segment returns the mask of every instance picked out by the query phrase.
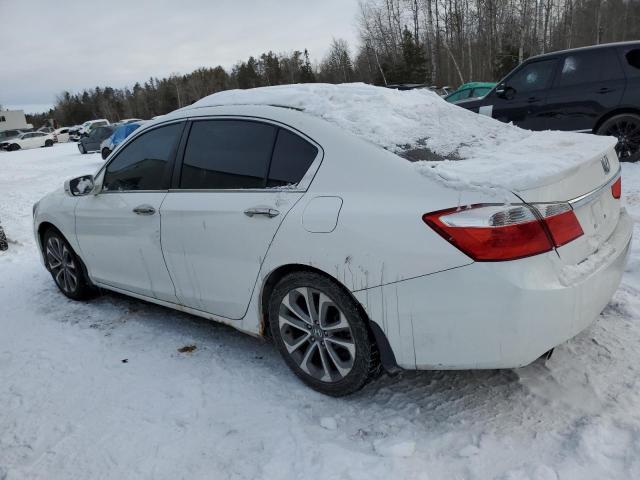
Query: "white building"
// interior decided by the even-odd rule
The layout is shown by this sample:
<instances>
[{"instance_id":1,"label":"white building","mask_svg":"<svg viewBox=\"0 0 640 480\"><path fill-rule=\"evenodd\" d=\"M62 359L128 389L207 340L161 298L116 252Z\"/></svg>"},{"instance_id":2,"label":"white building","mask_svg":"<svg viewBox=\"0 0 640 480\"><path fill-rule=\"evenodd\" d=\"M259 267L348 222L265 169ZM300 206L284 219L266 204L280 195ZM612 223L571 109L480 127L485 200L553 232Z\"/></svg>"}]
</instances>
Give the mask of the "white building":
<instances>
[{"instance_id":1,"label":"white building","mask_svg":"<svg viewBox=\"0 0 640 480\"><path fill-rule=\"evenodd\" d=\"M25 129L32 128L32 125L28 124L26 121L25 115L23 110L0 110L0 132L11 129Z\"/></svg>"}]
</instances>

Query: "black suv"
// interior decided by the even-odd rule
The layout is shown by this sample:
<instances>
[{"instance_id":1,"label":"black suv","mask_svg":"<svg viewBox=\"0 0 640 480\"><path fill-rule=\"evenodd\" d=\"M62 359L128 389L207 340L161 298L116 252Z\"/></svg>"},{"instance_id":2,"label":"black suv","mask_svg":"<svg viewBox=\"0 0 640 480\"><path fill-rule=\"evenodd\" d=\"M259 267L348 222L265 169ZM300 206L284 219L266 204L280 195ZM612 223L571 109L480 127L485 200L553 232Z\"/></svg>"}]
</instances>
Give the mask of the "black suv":
<instances>
[{"instance_id":1,"label":"black suv","mask_svg":"<svg viewBox=\"0 0 640 480\"><path fill-rule=\"evenodd\" d=\"M554 52L530 58L514 69L483 98L460 102L456 105L532 130L555 130L587 132L618 137L616 149L621 160L634 161L640 159L640 42L621 42Z\"/></svg>"}]
</instances>

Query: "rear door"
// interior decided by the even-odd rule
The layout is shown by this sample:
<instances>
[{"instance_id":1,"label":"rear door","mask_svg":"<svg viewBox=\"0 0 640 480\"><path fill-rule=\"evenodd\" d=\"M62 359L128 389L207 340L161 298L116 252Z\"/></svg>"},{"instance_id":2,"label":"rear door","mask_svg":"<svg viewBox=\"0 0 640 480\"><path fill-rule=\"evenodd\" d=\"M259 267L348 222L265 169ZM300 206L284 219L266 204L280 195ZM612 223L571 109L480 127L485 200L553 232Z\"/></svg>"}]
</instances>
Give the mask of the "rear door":
<instances>
[{"instance_id":1,"label":"rear door","mask_svg":"<svg viewBox=\"0 0 640 480\"><path fill-rule=\"evenodd\" d=\"M76 209L76 234L83 256L92 279L98 282L135 293L175 303L175 290L163 259L160 241L160 207L169 187L173 161L185 122L179 122L150 129L131 141L111 160L96 181L101 184L101 190L98 194L79 197Z\"/></svg>"},{"instance_id":2,"label":"rear door","mask_svg":"<svg viewBox=\"0 0 640 480\"><path fill-rule=\"evenodd\" d=\"M489 115L503 122L512 122L519 127L535 130L542 130L546 128L546 121L542 110L545 104L548 90L554 75L557 64L557 58L535 60L525 64L504 80L505 91L504 95L498 95L495 89L491 95L485 98L484 106L480 108L480 113Z\"/></svg>"},{"instance_id":3,"label":"rear door","mask_svg":"<svg viewBox=\"0 0 640 480\"><path fill-rule=\"evenodd\" d=\"M604 114L619 105L625 88L625 77L616 52L614 48L600 48L591 50L571 52L560 59L560 65L552 87L547 98L546 105L543 110L547 121L546 127L553 130L576 131L592 131L598 119Z\"/></svg>"},{"instance_id":4,"label":"rear door","mask_svg":"<svg viewBox=\"0 0 640 480\"><path fill-rule=\"evenodd\" d=\"M182 166L174 179L175 188L170 191L161 207L163 253L181 303L192 308L231 319L241 319L246 312L260 267L272 240L285 216L304 193L310 169L320 161L320 149L308 139L283 127L263 121L228 118L193 120L184 150Z\"/></svg>"}]
</instances>

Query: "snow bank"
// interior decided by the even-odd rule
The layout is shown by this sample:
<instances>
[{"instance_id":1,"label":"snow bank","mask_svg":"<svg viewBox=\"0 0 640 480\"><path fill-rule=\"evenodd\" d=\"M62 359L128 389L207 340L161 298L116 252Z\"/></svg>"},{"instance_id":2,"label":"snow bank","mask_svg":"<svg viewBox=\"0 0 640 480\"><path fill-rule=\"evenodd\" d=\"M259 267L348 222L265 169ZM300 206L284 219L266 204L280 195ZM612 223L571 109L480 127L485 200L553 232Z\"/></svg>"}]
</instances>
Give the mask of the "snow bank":
<instances>
[{"instance_id":1,"label":"snow bank","mask_svg":"<svg viewBox=\"0 0 640 480\"><path fill-rule=\"evenodd\" d=\"M435 176L454 186L500 187L517 190L543 185L548 180L613 147L616 143L614 138L564 132L531 132L466 110L446 102L433 92L426 90L400 91L358 83L341 85L319 84L290 85L220 92L203 98L188 108L225 105L274 105L295 108L326 120L351 133L415 162L417 171L429 176Z\"/></svg>"}]
</instances>

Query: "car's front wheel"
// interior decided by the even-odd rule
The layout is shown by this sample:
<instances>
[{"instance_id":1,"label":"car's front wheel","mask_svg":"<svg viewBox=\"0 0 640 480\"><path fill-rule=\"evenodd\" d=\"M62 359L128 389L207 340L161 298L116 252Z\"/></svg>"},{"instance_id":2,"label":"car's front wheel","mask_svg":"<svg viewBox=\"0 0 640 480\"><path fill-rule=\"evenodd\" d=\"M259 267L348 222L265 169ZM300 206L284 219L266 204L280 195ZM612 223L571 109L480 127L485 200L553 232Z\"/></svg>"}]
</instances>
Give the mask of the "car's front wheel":
<instances>
[{"instance_id":1,"label":"car's front wheel","mask_svg":"<svg viewBox=\"0 0 640 480\"><path fill-rule=\"evenodd\" d=\"M21 149L20 145L14 143L14 144L9 145L8 150L11 151L16 151Z\"/></svg>"},{"instance_id":2,"label":"car's front wheel","mask_svg":"<svg viewBox=\"0 0 640 480\"><path fill-rule=\"evenodd\" d=\"M311 272L298 272L286 276L276 285L270 299L269 308L270 331L279 351L288 365L301 380L319 392L334 396L343 396L359 390L380 370L376 346L369 334L365 319L359 311L355 302L340 286L324 276Z\"/></svg>"},{"instance_id":3,"label":"car's front wheel","mask_svg":"<svg viewBox=\"0 0 640 480\"><path fill-rule=\"evenodd\" d=\"M47 269L51 274L56 284L63 294L68 297L75 300L82 300L91 297L95 292L95 290L87 279L82 262L62 235L54 229L50 229L44 234L43 241L43 246L45 261Z\"/></svg>"},{"instance_id":4,"label":"car's front wheel","mask_svg":"<svg viewBox=\"0 0 640 480\"><path fill-rule=\"evenodd\" d=\"M597 132L600 135L615 136L618 140L615 148L620 161L636 161L640 159L640 116L632 114L621 114L613 117L604 122Z\"/></svg>"},{"instance_id":5,"label":"car's front wheel","mask_svg":"<svg viewBox=\"0 0 640 480\"><path fill-rule=\"evenodd\" d=\"M53 146L54 143L53 140L48 139L48 140L45 141L45 147L49 147Z\"/></svg>"},{"instance_id":6,"label":"car's front wheel","mask_svg":"<svg viewBox=\"0 0 640 480\"><path fill-rule=\"evenodd\" d=\"M87 153L85 147L84 149L84 145L81 143L79 143L78 146L78 148L81 154L85 154Z\"/></svg>"}]
</instances>

